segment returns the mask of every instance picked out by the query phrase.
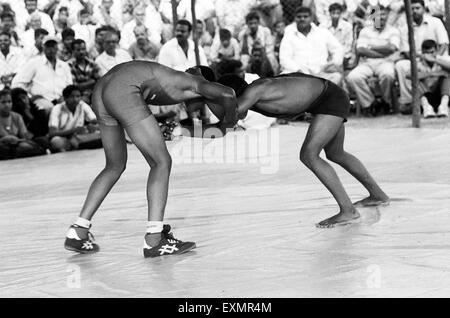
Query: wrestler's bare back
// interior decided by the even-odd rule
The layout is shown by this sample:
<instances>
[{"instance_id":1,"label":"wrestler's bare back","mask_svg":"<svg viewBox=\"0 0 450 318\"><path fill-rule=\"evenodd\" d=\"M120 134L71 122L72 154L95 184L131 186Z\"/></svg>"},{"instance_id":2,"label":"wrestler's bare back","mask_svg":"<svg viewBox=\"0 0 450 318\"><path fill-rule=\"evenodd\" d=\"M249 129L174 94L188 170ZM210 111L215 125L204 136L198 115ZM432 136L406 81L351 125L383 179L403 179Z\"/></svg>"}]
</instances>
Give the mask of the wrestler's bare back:
<instances>
[{"instance_id":1,"label":"wrestler's bare back","mask_svg":"<svg viewBox=\"0 0 450 318\"><path fill-rule=\"evenodd\" d=\"M254 82L248 87L243 95L238 98L239 112L242 113L250 109L268 116L295 115L303 112L310 107L313 102L320 96L324 88L324 80L319 78L305 77L286 76L282 77L260 79Z\"/></svg>"},{"instance_id":2,"label":"wrestler's bare back","mask_svg":"<svg viewBox=\"0 0 450 318\"><path fill-rule=\"evenodd\" d=\"M196 90L197 77L186 73L177 71L157 63L145 61L133 61L117 65L106 74L101 80L103 87L114 87L114 85L107 85L114 81L120 82L120 85L130 85L139 87L144 99L148 104L155 105L170 105L180 103L190 99L200 97ZM110 94L121 94L120 89L107 92Z\"/></svg>"}]
</instances>

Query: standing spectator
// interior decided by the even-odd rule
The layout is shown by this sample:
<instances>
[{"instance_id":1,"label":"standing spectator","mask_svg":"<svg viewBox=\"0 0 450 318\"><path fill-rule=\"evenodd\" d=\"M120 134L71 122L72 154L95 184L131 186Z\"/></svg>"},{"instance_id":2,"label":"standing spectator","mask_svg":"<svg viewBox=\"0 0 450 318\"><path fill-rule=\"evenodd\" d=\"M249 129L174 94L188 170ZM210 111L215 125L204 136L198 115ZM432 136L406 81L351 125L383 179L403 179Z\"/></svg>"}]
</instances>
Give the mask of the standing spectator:
<instances>
[{"instance_id":1,"label":"standing spectator","mask_svg":"<svg viewBox=\"0 0 450 318\"><path fill-rule=\"evenodd\" d=\"M382 99L384 104L382 108L389 109L392 104L392 89L395 78L395 72L394 63L390 56L399 50L401 40L398 29L387 25L388 9L380 5L379 11L374 17L376 22L372 26L363 28L360 33L357 43L357 51L360 57L360 64L348 74L348 82L355 92L359 102L363 111L368 112L371 107L376 101L367 81L371 76L377 76L379 80L382 94Z\"/></svg>"},{"instance_id":2,"label":"standing spectator","mask_svg":"<svg viewBox=\"0 0 450 318\"><path fill-rule=\"evenodd\" d=\"M31 140L33 136L26 128L22 116L12 111L12 102L11 93L7 90L2 90L0 93L0 159L9 159L33 156L45 154L45 150L41 149L36 143Z\"/></svg>"},{"instance_id":3,"label":"standing spectator","mask_svg":"<svg viewBox=\"0 0 450 318\"><path fill-rule=\"evenodd\" d=\"M96 58L95 62L99 67L101 76L105 75L110 69L119 64L126 62L133 60L132 59L128 52L122 49L117 48L119 41L119 37L117 31L107 31L104 37L103 46L104 51Z\"/></svg>"},{"instance_id":4,"label":"standing spectator","mask_svg":"<svg viewBox=\"0 0 450 318\"><path fill-rule=\"evenodd\" d=\"M81 100L81 92L75 85L70 85L63 90L64 102L55 106L51 112L48 125L51 148L52 152L63 152L78 149L78 145L77 134L81 135L86 134L94 130L92 125L98 123L92 108ZM85 126L85 122L90 123Z\"/></svg>"},{"instance_id":5,"label":"standing spectator","mask_svg":"<svg viewBox=\"0 0 450 318\"><path fill-rule=\"evenodd\" d=\"M68 20L69 16L69 12L67 7L60 7L58 11L58 15L54 17L54 22L55 32L57 35L61 34L63 30L69 27Z\"/></svg>"},{"instance_id":6,"label":"standing spectator","mask_svg":"<svg viewBox=\"0 0 450 318\"><path fill-rule=\"evenodd\" d=\"M165 43L172 38L173 34L173 26L172 7L171 0L151 0L150 4L146 7L146 17L149 24L151 24L151 30L158 30L158 27L162 28L160 33L161 33L162 40L161 43ZM214 31L214 24L211 25Z\"/></svg>"},{"instance_id":7,"label":"standing spectator","mask_svg":"<svg viewBox=\"0 0 450 318\"><path fill-rule=\"evenodd\" d=\"M311 9L306 7L301 7L297 9L295 20L296 19L295 27L291 32L286 32L281 42L280 49L280 62L283 73L297 72L301 72L325 78L337 84L341 84L342 76L343 49L341 44L337 40L328 30L318 27L312 23L312 18ZM331 56L331 61L328 60Z\"/></svg>"},{"instance_id":8,"label":"standing spectator","mask_svg":"<svg viewBox=\"0 0 450 318\"><path fill-rule=\"evenodd\" d=\"M352 24L346 21L341 17L344 11L344 7L338 3L332 3L329 8L330 19L320 25L329 30L333 35L340 43L343 47L344 51L344 58L348 59L352 56L353 33L353 28Z\"/></svg>"},{"instance_id":9,"label":"standing spectator","mask_svg":"<svg viewBox=\"0 0 450 318\"><path fill-rule=\"evenodd\" d=\"M89 59L88 60L86 46L85 42L81 39L77 39L73 41L72 46L73 58L69 62L69 64L73 78L73 82L80 90L85 101L89 101L94 87L96 83L100 77L100 70L97 64Z\"/></svg>"},{"instance_id":10,"label":"standing spectator","mask_svg":"<svg viewBox=\"0 0 450 318\"><path fill-rule=\"evenodd\" d=\"M448 107L450 92L450 57L447 55L437 56L437 45L435 41L431 40L425 40L422 45L422 56L418 64L418 67L420 83L419 88L421 96L421 103L423 110L423 114L425 118L436 117L448 117L449 113ZM435 111L437 107L437 115Z\"/></svg>"},{"instance_id":11,"label":"standing spectator","mask_svg":"<svg viewBox=\"0 0 450 318\"><path fill-rule=\"evenodd\" d=\"M29 17L34 13L36 13L40 16L42 25L40 26L47 30L51 36L55 35L55 29L51 17L47 14L39 10L38 9L38 0L25 0L25 5L26 11L22 16L22 14L16 17L18 26L20 29L24 30L28 29L29 25L28 25L27 21L29 21Z\"/></svg>"},{"instance_id":12,"label":"standing spectator","mask_svg":"<svg viewBox=\"0 0 450 318\"><path fill-rule=\"evenodd\" d=\"M94 6L94 10L93 17L95 22L100 25L104 26L108 25L118 30L122 27L122 19L120 13L112 9L114 4L113 0L101 0L101 4L97 6Z\"/></svg>"},{"instance_id":13,"label":"standing spectator","mask_svg":"<svg viewBox=\"0 0 450 318\"><path fill-rule=\"evenodd\" d=\"M11 36L9 32L1 32L0 35L0 89L4 89L6 85L6 87L10 87L13 77L16 75L17 71L25 61L23 55L22 50L19 48L11 46Z\"/></svg>"},{"instance_id":14,"label":"standing spectator","mask_svg":"<svg viewBox=\"0 0 450 318\"><path fill-rule=\"evenodd\" d=\"M240 31L245 24L245 17L249 12L254 2L253 0L221 0L215 2L215 10L217 18L217 22L220 28L228 29L232 33L233 37L237 38Z\"/></svg>"},{"instance_id":15,"label":"standing spectator","mask_svg":"<svg viewBox=\"0 0 450 318\"><path fill-rule=\"evenodd\" d=\"M192 26L190 22L182 19L177 22L175 33L175 38L170 40L162 46L158 59L159 63L180 71L184 71L191 67L196 66L196 61L194 49L194 43L190 38L190 34L192 30ZM203 49L199 46L200 64L207 66L207 60Z\"/></svg>"},{"instance_id":16,"label":"standing spectator","mask_svg":"<svg viewBox=\"0 0 450 318\"><path fill-rule=\"evenodd\" d=\"M436 42L438 46L437 54L442 55L448 50L449 38L444 25L441 20L426 14L425 9L425 5L423 0L412 0L413 19L414 33L414 37L417 53L421 55L421 45L426 40L432 40ZM410 60L401 60L397 62L395 67L397 72L400 89L400 97L399 102L401 111L407 113L411 111L412 94L411 93L411 81L407 78L407 74L410 74ZM408 58L409 56L409 45L407 44L408 34L407 29L403 28L401 31L402 41L402 46L401 50L404 56Z\"/></svg>"},{"instance_id":17,"label":"standing spectator","mask_svg":"<svg viewBox=\"0 0 450 318\"><path fill-rule=\"evenodd\" d=\"M42 54L43 52L43 40L47 35L48 37L48 31L44 29L40 28L39 28L35 30L34 31L34 44L33 46L24 48L23 55L24 53L25 60L29 60Z\"/></svg>"},{"instance_id":18,"label":"standing spectator","mask_svg":"<svg viewBox=\"0 0 450 318\"><path fill-rule=\"evenodd\" d=\"M21 42L15 24L15 20L13 12L9 11L3 11L0 15L0 21L1 19L0 28L1 30L10 34L11 36L11 45L17 47L21 46Z\"/></svg>"},{"instance_id":19,"label":"standing spectator","mask_svg":"<svg viewBox=\"0 0 450 318\"><path fill-rule=\"evenodd\" d=\"M159 51L159 46L149 40L147 28L143 25L139 26L136 26L134 30L134 35L136 40L130 47L128 51L131 56L133 60L156 61Z\"/></svg>"},{"instance_id":20,"label":"standing spectator","mask_svg":"<svg viewBox=\"0 0 450 318\"><path fill-rule=\"evenodd\" d=\"M212 63L218 63L224 60L232 59L235 60L240 60L240 49L238 41L234 38L232 36L230 31L226 29L219 29L219 41L215 40L212 45L211 48L210 56Z\"/></svg>"},{"instance_id":21,"label":"standing spectator","mask_svg":"<svg viewBox=\"0 0 450 318\"><path fill-rule=\"evenodd\" d=\"M59 43L58 54L58 58L63 61L66 62L72 58L72 42L74 41L75 37L75 31L70 28L68 28L63 30L61 34L62 40L60 44Z\"/></svg>"},{"instance_id":22,"label":"standing spectator","mask_svg":"<svg viewBox=\"0 0 450 318\"><path fill-rule=\"evenodd\" d=\"M274 41L273 37L269 28L260 25L260 18L257 12L253 11L246 15L245 19L246 25L239 34L238 38L240 43L243 54L252 55L251 48L256 44L263 47L265 52L265 55L271 64L273 70L278 71L279 66L274 53Z\"/></svg>"},{"instance_id":23,"label":"standing spectator","mask_svg":"<svg viewBox=\"0 0 450 318\"><path fill-rule=\"evenodd\" d=\"M75 33L75 38L84 40L87 48L89 50L94 46L95 36L95 31L98 26L93 23L92 17L88 10L82 9L79 13L79 22L75 23L72 27Z\"/></svg>"},{"instance_id":24,"label":"standing spectator","mask_svg":"<svg viewBox=\"0 0 450 318\"><path fill-rule=\"evenodd\" d=\"M57 59L58 45L56 38L48 36L43 40L44 50L44 55L31 60L22 66L13 80L12 87L20 87L28 90L32 97L32 101L37 105L38 109L45 110L49 113L53 106L61 101L62 95L62 90L68 85L73 83L70 67L67 63Z\"/></svg>"}]
</instances>

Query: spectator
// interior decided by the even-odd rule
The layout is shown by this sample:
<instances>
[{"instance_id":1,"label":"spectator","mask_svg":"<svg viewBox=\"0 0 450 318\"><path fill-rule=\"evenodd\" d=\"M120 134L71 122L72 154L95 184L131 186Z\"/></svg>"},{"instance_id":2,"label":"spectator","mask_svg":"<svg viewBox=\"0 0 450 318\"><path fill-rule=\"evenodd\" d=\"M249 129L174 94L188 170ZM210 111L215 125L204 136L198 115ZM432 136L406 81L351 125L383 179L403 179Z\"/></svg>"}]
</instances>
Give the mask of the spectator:
<instances>
[{"instance_id":1,"label":"spectator","mask_svg":"<svg viewBox=\"0 0 450 318\"><path fill-rule=\"evenodd\" d=\"M252 54L251 49L255 44L262 46L264 48L265 54L271 65L273 70L278 71L279 66L274 53L274 41L273 37L269 28L260 25L260 18L257 12L253 11L246 15L245 19L246 25L239 34L238 38L241 45L242 54L250 55Z\"/></svg>"},{"instance_id":2,"label":"spectator","mask_svg":"<svg viewBox=\"0 0 450 318\"><path fill-rule=\"evenodd\" d=\"M104 51L96 58L95 62L99 67L101 76L105 75L110 69L119 64L126 62L133 60L132 59L128 52L124 50L117 47L119 41L119 37L118 32L114 31L107 31L104 37L103 46Z\"/></svg>"},{"instance_id":3,"label":"spectator","mask_svg":"<svg viewBox=\"0 0 450 318\"><path fill-rule=\"evenodd\" d=\"M256 74L260 77L271 77L275 75L270 63L265 54L264 48L260 46L257 46L252 49L252 52L247 69L248 73Z\"/></svg>"},{"instance_id":4,"label":"spectator","mask_svg":"<svg viewBox=\"0 0 450 318\"><path fill-rule=\"evenodd\" d=\"M11 47L11 36L9 32L1 32L0 35L0 89L4 89L6 85L6 87L10 87L13 78L17 72L19 68L25 62L23 54L21 49L16 47Z\"/></svg>"},{"instance_id":5,"label":"spectator","mask_svg":"<svg viewBox=\"0 0 450 318\"><path fill-rule=\"evenodd\" d=\"M84 40L86 45L87 50L90 50L94 46L95 36L95 31L98 26L93 22L92 17L88 10L82 9L79 13L79 21L71 27L75 33L75 38Z\"/></svg>"},{"instance_id":6,"label":"spectator","mask_svg":"<svg viewBox=\"0 0 450 318\"><path fill-rule=\"evenodd\" d=\"M58 58L63 61L66 62L72 58L72 42L74 41L75 37L75 31L70 28L68 28L63 30L61 34L62 40L63 41L59 44L58 53Z\"/></svg>"},{"instance_id":7,"label":"spectator","mask_svg":"<svg viewBox=\"0 0 450 318\"><path fill-rule=\"evenodd\" d=\"M281 21L283 16L282 7L279 0L255 0L256 4L251 9L257 12L261 19L261 25L265 27L272 28L276 21Z\"/></svg>"},{"instance_id":8,"label":"spectator","mask_svg":"<svg viewBox=\"0 0 450 318\"><path fill-rule=\"evenodd\" d=\"M157 40L155 35L160 35L160 40L157 44L167 42L173 35L173 28L172 24L171 19L169 19L159 10L160 6L160 0L149 0L149 3L145 10L145 15L146 19L145 24L148 29L150 33L154 34L154 41ZM172 15L172 13L169 14Z\"/></svg>"},{"instance_id":9,"label":"spectator","mask_svg":"<svg viewBox=\"0 0 450 318\"><path fill-rule=\"evenodd\" d=\"M21 88L14 88L11 90L12 104L12 110L17 113L21 115L24 121L27 130L31 132L35 138L44 137L48 134L48 117L44 110L38 110L35 104L31 102L28 96L28 92Z\"/></svg>"},{"instance_id":10,"label":"spectator","mask_svg":"<svg viewBox=\"0 0 450 318\"><path fill-rule=\"evenodd\" d=\"M2 90L0 93L0 159L9 159L33 156L45 154L45 151L37 144L30 139L34 136L26 129L22 116L12 111L12 100L10 90Z\"/></svg>"},{"instance_id":11,"label":"spectator","mask_svg":"<svg viewBox=\"0 0 450 318\"><path fill-rule=\"evenodd\" d=\"M69 27L68 20L69 16L69 12L67 7L60 7L58 11L58 16L54 18L54 23L55 31L57 35L62 33L63 30Z\"/></svg>"},{"instance_id":12,"label":"spectator","mask_svg":"<svg viewBox=\"0 0 450 318\"><path fill-rule=\"evenodd\" d=\"M40 28L34 30L34 44L33 46L24 48L24 54L25 60L29 60L42 54L43 52L43 40L47 35L48 37L48 31L44 29Z\"/></svg>"},{"instance_id":13,"label":"spectator","mask_svg":"<svg viewBox=\"0 0 450 318\"><path fill-rule=\"evenodd\" d=\"M329 8L332 4L336 3L340 5L342 8L346 4L346 0L314 0L315 14L317 21L319 25L325 24L323 25L329 25L331 21L331 17L329 13Z\"/></svg>"},{"instance_id":14,"label":"spectator","mask_svg":"<svg viewBox=\"0 0 450 318\"><path fill-rule=\"evenodd\" d=\"M205 25L202 20L197 20L196 23L195 31L194 32L194 36L197 40L198 41L198 45L202 47L209 62L211 60L210 55L211 51L211 47L213 43L213 39L210 33L206 30Z\"/></svg>"},{"instance_id":15,"label":"spectator","mask_svg":"<svg viewBox=\"0 0 450 318\"><path fill-rule=\"evenodd\" d=\"M193 42L190 38L190 34L192 30L192 26L189 21L181 19L177 23L175 31L175 38L170 40L162 46L158 59L159 63L180 71L183 71L191 67L196 66L196 61ZM199 46L200 64L207 66L207 60L203 49Z\"/></svg>"},{"instance_id":16,"label":"spectator","mask_svg":"<svg viewBox=\"0 0 450 318\"><path fill-rule=\"evenodd\" d=\"M339 42L342 46L344 50L344 58L348 59L352 56L353 33L353 28L352 24L342 19L342 15L344 11L344 7L338 3L332 3L329 8L330 19L320 25L329 30Z\"/></svg>"},{"instance_id":17,"label":"spectator","mask_svg":"<svg viewBox=\"0 0 450 318\"><path fill-rule=\"evenodd\" d=\"M238 41L234 38L232 36L230 31L226 29L219 29L219 41L215 40L212 45L211 48L210 56L212 63L218 63L223 60L231 59L238 60L240 59L240 49Z\"/></svg>"},{"instance_id":18,"label":"spectator","mask_svg":"<svg viewBox=\"0 0 450 318\"><path fill-rule=\"evenodd\" d=\"M35 32L36 30L41 28L42 24L41 20L42 20L40 15L37 12L30 15L29 20L29 28L24 32L20 35L21 41L23 44L24 48L29 49L29 48L34 46L35 44Z\"/></svg>"},{"instance_id":19,"label":"spectator","mask_svg":"<svg viewBox=\"0 0 450 318\"><path fill-rule=\"evenodd\" d=\"M215 2L215 10L217 18L217 22L220 28L229 29L235 39L238 37L239 32L245 24L245 17L249 12L254 2L253 0L222 0Z\"/></svg>"},{"instance_id":20,"label":"spectator","mask_svg":"<svg viewBox=\"0 0 450 318\"><path fill-rule=\"evenodd\" d=\"M135 39L134 34L134 28L137 26L144 25L147 29L149 33L149 40L154 43L161 44L161 35L160 30L152 30L150 25L146 22L146 9L142 6L136 6L133 11L133 19L124 25L121 33L121 37L120 46L124 49L128 50Z\"/></svg>"},{"instance_id":21,"label":"spectator","mask_svg":"<svg viewBox=\"0 0 450 318\"><path fill-rule=\"evenodd\" d=\"M39 110L45 110L48 114L56 103L60 103L62 96L62 90L73 82L69 65L57 58L58 44L56 38L48 36L43 40L44 50L44 55L31 60L22 66L13 80L12 87L20 87L28 90L32 97L32 101L36 104Z\"/></svg>"},{"instance_id":22,"label":"spectator","mask_svg":"<svg viewBox=\"0 0 450 318\"><path fill-rule=\"evenodd\" d=\"M448 50L449 38L442 21L437 18L430 16L425 13L425 5L423 0L412 0L413 19L414 29L414 37L417 53L421 55L421 46L424 40L432 40L436 42L438 46L437 54L442 55ZM410 60L401 60L397 62L395 67L397 72L400 89L400 96L399 100L400 106L400 110L405 113L411 113L411 108L412 97L411 90L411 81L405 77L410 73ZM408 34L407 29L403 28L401 31L402 41L401 51L405 57L409 57L409 45L407 44Z\"/></svg>"},{"instance_id":23,"label":"spectator","mask_svg":"<svg viewBox=\"0 0 450 318\"><path fill-rule=\"evenodd\" d=\"M151 42L148 37L148 33L147 29L144 25L140 25L135 27L134 31L134 35L136 40L130 47L128 51L131 56L134 60L156 61L159 52L159 48L156 44Z\"/></svg>"},{"instance_id":24,"label":"spectator","mask_svg":"<svg viewBox=\"0 0 450 318\"><path fill-rule=\"evenodd\" d=\"M96 83L100 77L100 70L97 64L89 59L88 60L86 46L85 42L81 39L77 39L73 41L72 46L73 58L69 62L69 64L73 78L73 82L80 90L82 94L84 102L89 102L91 94Z\"/></svg>"},{"instance_id":25,"label":"spectator","mask_svg":"<svg viewBox=\"0 0 450 318\"><path fill-rule=\"evenodd\" d=\"M113 10L114 0L102 0L100 5L94 6L94 10L93 17L95 22L100 25L104 26L108 25L118 30L122 28L122 18L120 12Z\"/></svg>"},{"instance_id":26,"label":"spectator","mask_svg":"<svg viewBox=\"0 0 450 318\"><path fill-rule=\"evenodd\" d=\"M301 72L325 78L337 84L340 84L342 77L343 49L341 45L333 35L328 30L318 27L312 23L312 18L311 9L304 7L299 7L296 13L296 22L293 29L289 32L286 31L280 46L280 62L283 73L297 72ZM331 61L327 60L331 57Z\"/></svg>"},{"instance_id":27,"label":"spectator","mask_svg":"<svg viewBox=\"0 0 450 318\"><path fill-rule=\"evenodd\" d=\"M90 58L95 60L102 52L103 54L103 47L104 37L107 32L118 32L113 27L109 26L101 26L95 30L95 35L94 46L89 50L88 54Z\"/></svg>"},{"instance_id":28,"label":"spectator","mask_svg":"<svg viewBox=\"0 0 450 318\"><path fill-rule=\"evenodd\" d=\"M60 9L60 8L64 7L68 8L68 27L71 27L78 22L78 15L80 11L84 9L89 10L89 0L59 0L59 1L58 5L55 10L57 13ZM53 18L55 19L55 15Z\"/></svg>"},{"instance_id":29,"label":"spectator","mask_svg":"<svg viewBox=\"0 0 450 318\"><path fill-rule=\"evenodd\" d=\"M41 20L41 27L47 30L51 36L55 35L55 30L53 22L50 16L42 11L38 10L38 0L25 0L25 6L26 10L23 15L21 14L16 17L19 29L26 30L30 27L29 23L29 19L32 14L35 13L40 16Z\"/></svg>"},{"instance_id":30,"label":"spectator","mask_svg":"<svg viewBox=\"0 0 450 318\"><path fill-rule=\"evenodd\" d=\"M372 110L377 108L374 103L377 103L367 81L371 76L377 76L379 80L382 94L382 108L388 110L392 104L392 89L395 78L395 74L394 63L390 56L399 50L401 40L398 29L387 25L388 9L380 5L378 13L374 16L375 22L372 26L363 28L360 33L357 43L357 51L360 57L360 64L348 74L348 82L355 92L359 103L363 111L368 112L373 105Z\"/></svg>"},{"instance_id":31,"label":"spectator","mask_svg":"<svg viewBox=\"0 0 450 318\"><path fill-rule=\"evenodd\" d=\"M0 23L0 28L2 32L6 32L10 34L11 36L11 45L17 47L21 46L21 42L18 34L16 28L15 24L14 13L10 11L3 11L0 15L1 25Z\"/></svg>"},{"instance_id":32,"label":"spectator","mask_svg":"<svg viewBox=\"0 0 450 318\"><path fill-rule=\"evenodd\" d=\"M423 110L424 117L427 118L438 116L439 117L448 117L449 113L448 108L450 92L450 58L447 54L441 56L437 54L437 45L435 41L431 40L425 40L421 46L422 54L418 67L420 82L419 88L421 96L421 103ZM435 110L437 107L437 115Z\"/></svg>"},{"instance_id":33,"label":"spectator","mask_svg":"<svg viewBox=\"0 0 450 318\"><path fill-rule=\"evenodd\" d=\"M63 152L78 149L79 143L77 135L87 134L96 130L95 124L97 123L96 117L90 106L85 103L81 100L81 93L77 86L69 85L63 90L64 102L55 106L51 112L48 125L51 148L52 152ZM88 125L84 124L88 121Z\"/></svg>"},{"instance_id":34,"label":"spectator","mask_svg":"<svg viewBox=\"0 0 450 318\"><path fill-rule=\"evenodd\" d=\"M281 41L284 36L284 31L286 26L284 22L283 21L279 21L274 24L274 54L277 60L277 61L279 65L279 53L280 49Z\"/></svg>"}]
</instances>

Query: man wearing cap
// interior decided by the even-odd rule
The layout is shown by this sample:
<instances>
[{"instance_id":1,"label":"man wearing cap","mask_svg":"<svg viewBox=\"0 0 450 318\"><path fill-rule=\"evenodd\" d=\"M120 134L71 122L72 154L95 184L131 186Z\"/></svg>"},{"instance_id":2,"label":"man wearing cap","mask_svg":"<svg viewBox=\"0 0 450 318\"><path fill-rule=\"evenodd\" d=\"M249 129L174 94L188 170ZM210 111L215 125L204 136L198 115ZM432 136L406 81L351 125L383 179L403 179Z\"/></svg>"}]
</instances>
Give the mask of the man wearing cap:
<instances>
[{"instance_id":1,"label":"man wearing cap","mask_svg":"<svg viewBox=\"0 0 450 318\"><path fill-rule=\"evenodd\" d=\"M62 61L57 58L58 46L57 38L50 36L46 36L43 41L44 49L44 55L32 59L22 67L19 70L12 83L12 87L21 87L28 90L37 106L40 109L50 112L54 105L62 101L62 92L65 87L73 83L70 67L67 63Z\"/></svg>"}]
</instances>

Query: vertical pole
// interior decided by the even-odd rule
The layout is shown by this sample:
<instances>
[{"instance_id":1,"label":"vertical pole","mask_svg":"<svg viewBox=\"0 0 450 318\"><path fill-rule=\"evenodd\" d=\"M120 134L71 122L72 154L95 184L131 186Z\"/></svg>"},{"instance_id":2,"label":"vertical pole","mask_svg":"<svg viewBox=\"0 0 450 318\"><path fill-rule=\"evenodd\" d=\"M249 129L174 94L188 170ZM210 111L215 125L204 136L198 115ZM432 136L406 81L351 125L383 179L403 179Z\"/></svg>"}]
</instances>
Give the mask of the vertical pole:
<instances>
[{"instance_id":1,"label":"vertical pole","mask_svg":"<svg viewBox=\"0 0 450 318\"><path fill-rule=\"evenodd\" d=\"M406 13L408 29L409 44L410 50L411 72L412 87L413 99L412 105L413 109L412 122L412 126L416 128L420 128L420 105L418 85L418 72L416 56L416 51L414 35L413 22L411 4L411 0L404 0L405 4Z\"/></svg>"},{"instance_id":2,"label":"vertical pole","mask_svg":"<svg viewBox=\"0 0 450 318\"><path fill-rule=\"evenodd\" d=\"M196 61L196 65L199 66L200 64L200 60L198 44L198 39L196 35L195 34L197 23L195 8L195 0L191 0L191 5L192 23L193 29L192 33L194 44L195 53Z\"/></svg>"}]
</instances>

